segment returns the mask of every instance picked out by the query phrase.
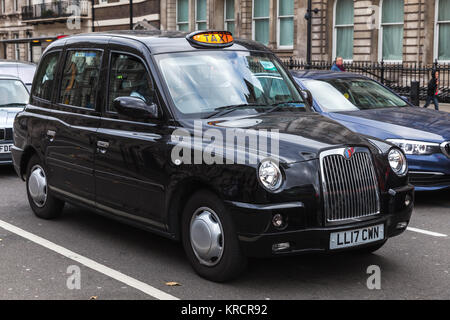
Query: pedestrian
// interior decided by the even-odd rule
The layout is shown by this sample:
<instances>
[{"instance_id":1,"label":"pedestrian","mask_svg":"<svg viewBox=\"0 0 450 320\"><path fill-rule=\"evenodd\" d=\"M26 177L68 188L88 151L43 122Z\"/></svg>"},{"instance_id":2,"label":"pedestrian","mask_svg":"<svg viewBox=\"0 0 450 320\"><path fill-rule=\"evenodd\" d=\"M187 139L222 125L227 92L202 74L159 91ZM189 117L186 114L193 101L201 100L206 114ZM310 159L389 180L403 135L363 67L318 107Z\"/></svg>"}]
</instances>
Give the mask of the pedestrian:
<instances>
[{"instance_id":1,"label":"pedestrian","mask_svg":"<svg viewBox=\"0 0 450 320\"><path fill-rule=\"evenodd\" d=\"M424 107L425 108L427 108L433 101L436 110L439 110L439 103L438 99L439 89L439 71L433 69L432 73L432 77L428 84L427 96L426 103Z\"/></svg>"},{"instance_id":2,"label":"pedestrian","mask_svg":"<svg viewBox=\"0 0 450 320\"><path fill-rule=\"evenodd\" d=\"M337 57L336 60L331 69L331 71L341 72L345 72L346 70L344 66L344 61L342 57Z\"/></svg>"}]
</instances>

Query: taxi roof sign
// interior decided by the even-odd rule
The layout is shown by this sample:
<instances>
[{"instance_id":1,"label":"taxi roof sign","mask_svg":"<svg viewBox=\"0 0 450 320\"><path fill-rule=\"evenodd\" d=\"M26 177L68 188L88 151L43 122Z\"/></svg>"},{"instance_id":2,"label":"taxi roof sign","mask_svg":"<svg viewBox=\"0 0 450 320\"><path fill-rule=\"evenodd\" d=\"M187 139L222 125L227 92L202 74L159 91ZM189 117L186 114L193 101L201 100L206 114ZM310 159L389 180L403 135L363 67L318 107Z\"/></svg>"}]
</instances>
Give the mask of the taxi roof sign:
<instances>
[{"instance_id":1,"label":"taxi roof sign","mask_svg":"<svg viewBox=\"0 0 450 320\"><path fill-rule=\"evenodd\" d=\"M207 47L211 48L216 47L227 47L233 45L233 37L231 32L227 31L196 31L186 36L186 39L193 45L201 47Z\"/></svg>"}]
</instances>

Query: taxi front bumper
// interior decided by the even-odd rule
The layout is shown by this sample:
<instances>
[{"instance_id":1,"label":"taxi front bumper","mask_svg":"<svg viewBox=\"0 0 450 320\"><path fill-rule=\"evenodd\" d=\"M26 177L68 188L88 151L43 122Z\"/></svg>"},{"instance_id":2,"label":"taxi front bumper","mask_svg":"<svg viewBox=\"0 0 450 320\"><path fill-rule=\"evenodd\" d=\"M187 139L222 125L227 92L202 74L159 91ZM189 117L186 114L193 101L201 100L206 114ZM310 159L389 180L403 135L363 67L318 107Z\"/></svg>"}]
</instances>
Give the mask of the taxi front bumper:
<instances>
[{"instance_id":1,"label":"taxi front bumper","mask_svg":"<svg viewBox=\"0 0 450 320\"><path fill-rule=\"evenodd\" d=\"M281 211L276 209L272 210L266 210L267 206L262 207L247 205L243 211L243 206L229 203L229 207L233 215L234 221L237 226L238 238L244 254L250 257L267 257L274 256L293 255L314 252L322 252L327 253L352 250L362 248L379 243L381 243L392 237L399 235L405 231L409 223L414 205L414 187L411 185L401 188L392 190L391 198L388 212L382 213L363 221L354 220L346 224L336 225L325 225L314 227L295 228L294 230L288 228L283 231L276 231L271 225L273 216ZM330 235L334 233L355 230L379 225L384 225L384 237L378 241L346 248L333 250L330 249ZM265 231L258 233L251 233L245 231L246 226L254 226L266 224ZM292 210L296 210L301 214L300 207L294 208L294 203L289 204L283 204L286 206L292 205ZM405 198L408 194L410 200L409 205L405 205ZM281 244L285 246L289 244L288 248L279 250ZM273 207L276 208L281 206L279 205ZM249 223L252 219L254 223ZM286 212L285 208L282 212ZM267 221L260 221L263 219Z\"/></svg>"}]
</instances>

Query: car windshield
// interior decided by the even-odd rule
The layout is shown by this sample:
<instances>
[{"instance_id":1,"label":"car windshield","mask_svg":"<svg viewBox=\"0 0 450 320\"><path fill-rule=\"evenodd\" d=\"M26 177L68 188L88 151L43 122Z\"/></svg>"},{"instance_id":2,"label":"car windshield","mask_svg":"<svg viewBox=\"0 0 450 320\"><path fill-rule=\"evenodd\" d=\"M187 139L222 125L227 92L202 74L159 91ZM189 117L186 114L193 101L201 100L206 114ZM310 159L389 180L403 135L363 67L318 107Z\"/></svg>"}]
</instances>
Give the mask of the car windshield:
<instances>
[{"instance_id":1,"label":"car windshield","mask_svg":"<svg viewBox=\"0 0 450 320\"><path fill-rule=\"evenodd\" d=\"M18 80L0 79L0 107L17 107L21 106L26 105L29 99L29 94L26 88L22 82Z\"/></svg>"},{"instance_id":2,"label":"car windshield","mask_svg":"<svg viewBox=\"0 0 450 320\"><path fill-rule=\"evenodd\" d=\"M292 109L306 111L305 106L299 92L284 70L271 54L257 53L242 51L203 51L163 54L155 56L177 110L182 116L193 117L209 117L237 110L246 110L254 113L277 109L277 110Z\"/></svg>"},{"instance_id":3,"label":"car windshield","mask_svg":"<svg viewBox=\"0 0 450 320\"><path fill-rule=\"evenodd\" d=\"M311 91L313 97L325 112L332 112L351 111L371 109L389 108L396 107L404 107L408 105L405 101L386 88L374 81L366 79L350 78L345 79L308 80L302 81L306 88Z\"/></svg>"}]
</instances>

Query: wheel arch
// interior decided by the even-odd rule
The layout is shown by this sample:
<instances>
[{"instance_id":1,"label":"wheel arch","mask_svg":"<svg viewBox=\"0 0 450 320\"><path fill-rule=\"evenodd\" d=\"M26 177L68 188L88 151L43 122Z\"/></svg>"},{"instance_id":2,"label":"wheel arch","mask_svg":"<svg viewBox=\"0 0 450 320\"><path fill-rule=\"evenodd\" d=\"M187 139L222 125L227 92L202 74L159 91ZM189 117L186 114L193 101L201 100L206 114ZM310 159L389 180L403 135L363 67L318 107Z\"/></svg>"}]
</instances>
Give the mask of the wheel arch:
<instances>
[{"instance_id":1,"label":"wheel arch","mask_svg":"<svg viewBox=\"0 0 450 320\"><path fill-rule=\"evenodd\" d=\"M175 239L178 240L181 238L181 219L183 211L188 200L196 193L202 190L206 190L215 194L221 199L220 193L216 187L210 183L201 179L195 178L189 178L191 179L186 179L178 183L173 189L173 190L167 198L168 227L170 232L173 234Z\"/></svg>"}]
</instances>

